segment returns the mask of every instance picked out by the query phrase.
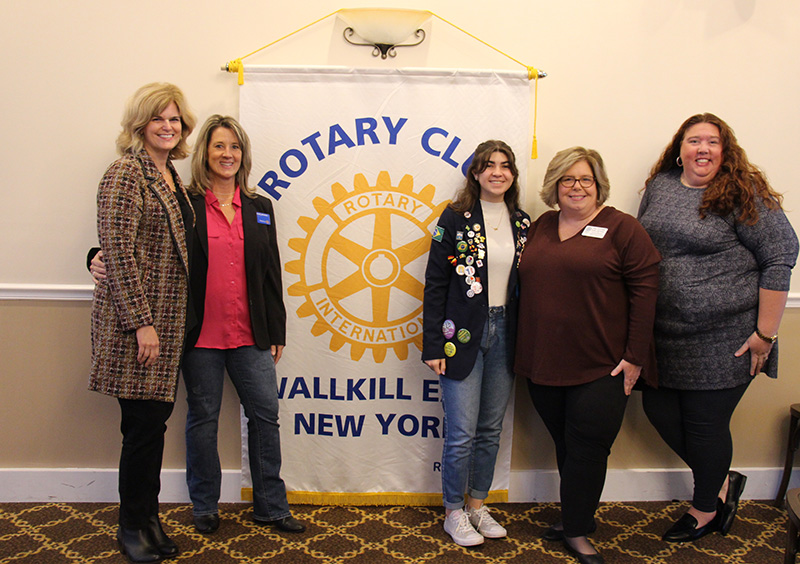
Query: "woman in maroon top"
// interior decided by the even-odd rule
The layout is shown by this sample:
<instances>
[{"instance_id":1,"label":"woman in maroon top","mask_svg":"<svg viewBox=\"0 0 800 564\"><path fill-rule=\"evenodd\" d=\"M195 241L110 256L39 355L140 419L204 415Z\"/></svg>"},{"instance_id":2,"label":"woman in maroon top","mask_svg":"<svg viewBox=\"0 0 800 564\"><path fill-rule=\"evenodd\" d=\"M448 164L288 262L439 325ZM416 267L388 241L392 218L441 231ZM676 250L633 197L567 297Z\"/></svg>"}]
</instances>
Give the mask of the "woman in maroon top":
<instances>
[{"instance_id":1,"label":"woman in maroon top","mask_svg":"<svg viewBox=\"0 0 800 564\"><path fill-rule=\"evenodd\" d=\"M187 483L192 502L195 528L202 533L213 533L219 526L218 500L220 496L221 472L217 446L218 420L226 369L236 389L248 420L249 461L253 486L253 517L256 522L273 525L286 532L302 532L306 527L292 517L280 473L281 462L276 373L275 368L285 344L285 309L282 298L281 271L274 214L271 200L258 195L247 185L251 164L250 143L247 135L235 119L213 114L201 128L192 160L192 183L189 189L197 218L191 257L191 297L198 323L188 334L183 364L183 373L187 391L188 410L186 426L187 464Z\"/></svg>"},{"instance_id":2,"label":"woman in maroon top","mask_svg":"<svg viewBox=\"0 0 800 564\"><path fill-rule=\"evenodd\" d=\"M541 193L544 203L559 210L544 213L531 228L519 268L521 292L515 365L515 372L528 378L529 393L555 444L561 487L562 522L553 525L543 534L546 540L563 540L565 547L583 563L601 563L603 559L585 536L596 529L594 518L604 484L608 454L620 428L628 396L639 377L654 385L656 376L652 346L652 332L658 284L659 255L642 226L632 217L604 204L609 194L609 184L602 159L596 151L575 147L558 152L548 166Z\"/></svg>"}]
</instances>

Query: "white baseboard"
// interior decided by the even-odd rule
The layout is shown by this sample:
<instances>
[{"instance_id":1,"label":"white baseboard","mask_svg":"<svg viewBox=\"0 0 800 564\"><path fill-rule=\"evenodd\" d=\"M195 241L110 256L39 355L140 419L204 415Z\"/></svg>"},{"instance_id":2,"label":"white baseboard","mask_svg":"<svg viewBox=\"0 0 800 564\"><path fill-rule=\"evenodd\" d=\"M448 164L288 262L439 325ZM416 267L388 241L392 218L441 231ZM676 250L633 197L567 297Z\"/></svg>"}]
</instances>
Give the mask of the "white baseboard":
<instances>
[{"instance_id":1,"label":"white baseboard","mask_svg":"<svg viewBox=\"0 0 800 564\"><path fill-rule=\"evenodd\" d=\"M692 498L693 481L691 473L688 469L613 469L608 471L601 501L667 501L675 499L687 500ZM557 470L528 470L524 471L511 471L508 497L510 502L551 502L559 500L559 483ZM747 476L746 488L743 495L743 499L770 500L776 496L782 475L782 468L734 468ZM789 483L789 488L800 487L800 472L794 472Z\"/></svg>"},{"instance_id":2,"label":"white baseboard","mask_svg":"<svg viewBox=\"0 0 800 564\"><path fill-rule=\"evenodd\" d=\"M0 502L95 502L112 503L118 501L116 469L0 469ZM602 501L663 501L675 499L691 499L692 477L687 469L630 469L626 470L608 470ZM547 470L511 471L509 489L509 502L546 502L559 501L557 471ZM743 498L764 500L773 499L777 492L783 469L773 468L736 468L749 477ZM170 503L189 503L184 469L167 469L162 471L160 501ZM223 470L221 503L241 502L241 470ZM800 472L794 472L789 488L800 487Z\"/></svg>"},{"instance_id":3,"label":"white baseboard","mask_svg":"<svg viewBox=\"0 0 800 564\"><path fill-rule=\"evenodd\" d=\"M118 501L118 469L85 469L79 468L57 469L24 469L0 469L0 502L93 502L112 503ZM189 503L189 497L185 479L185 469L164 469L161 473L161 488L160 501L170 503ZM222 477L221 502L241 502L241 470L223 470Z\"/></svg>"}]
</instances>

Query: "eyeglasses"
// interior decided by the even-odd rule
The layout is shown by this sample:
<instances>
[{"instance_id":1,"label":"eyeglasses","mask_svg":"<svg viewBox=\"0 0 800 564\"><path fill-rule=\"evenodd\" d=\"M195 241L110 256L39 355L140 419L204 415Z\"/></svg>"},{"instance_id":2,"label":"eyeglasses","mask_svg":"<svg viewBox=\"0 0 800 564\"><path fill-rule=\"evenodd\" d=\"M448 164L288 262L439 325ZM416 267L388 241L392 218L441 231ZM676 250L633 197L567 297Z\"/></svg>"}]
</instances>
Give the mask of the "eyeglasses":
<instances>
[{"instance_id":1,"label":"eyeglasses","mask_svg":"<svg viewBox=\"0 0 800 564\"><path fill-rule=\"evenodd\" d=\"M566 188L573 188L577 181L581 187L586 188L590 188L595 182L595 177L586 176L578 178L569 176L560 178L560 183Z\"/></svg>"}]
</instances>

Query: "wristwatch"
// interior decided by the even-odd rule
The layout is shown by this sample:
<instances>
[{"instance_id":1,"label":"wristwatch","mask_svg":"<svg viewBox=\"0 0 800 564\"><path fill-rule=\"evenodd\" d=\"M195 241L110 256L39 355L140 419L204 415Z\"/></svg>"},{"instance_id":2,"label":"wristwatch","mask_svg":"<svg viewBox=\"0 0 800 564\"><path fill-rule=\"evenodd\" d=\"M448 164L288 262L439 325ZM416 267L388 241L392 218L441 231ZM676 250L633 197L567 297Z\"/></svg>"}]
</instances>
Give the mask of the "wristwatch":
<instances>
[{"instance_id":1,"label":"wristwatch","mask_svg":"<svg viewBox=\"0 0 800 564\"><path fill-rule=\"evenodd\" d=\"M764 334L756 327L755 332L758 337L764 341L773 344L777 341L778 336L776 333L775 335L770 337Z\"/></svg>"}]
</instances>

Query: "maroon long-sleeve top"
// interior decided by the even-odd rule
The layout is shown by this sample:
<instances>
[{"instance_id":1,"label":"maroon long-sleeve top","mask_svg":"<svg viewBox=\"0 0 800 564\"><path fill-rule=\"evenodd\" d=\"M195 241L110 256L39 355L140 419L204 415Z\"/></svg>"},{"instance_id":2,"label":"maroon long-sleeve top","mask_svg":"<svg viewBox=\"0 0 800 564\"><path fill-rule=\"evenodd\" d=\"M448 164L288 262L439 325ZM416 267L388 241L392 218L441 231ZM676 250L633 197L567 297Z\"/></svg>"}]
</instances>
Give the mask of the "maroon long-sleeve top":
<instances>
[{"instance_id":1,"label":"maroon long-sleeve top","mask_svg":"<svg viewBox=\"0 0 800 564\"><path fill-rule=\"evenodd\" d=\"M538 384L560 386L584 384L608 375L623 360L643 367L640 377L653 386L657 381L652 335L658 286L658 267L660 256L647 234L636 219L611 207L605 207L590 223L589 228L561 242L558 233L558 212L550 211L542 215L531 228L519 267L520 287L520 303L515 366L515 372Z\"/></svg>"}]
</instances>

